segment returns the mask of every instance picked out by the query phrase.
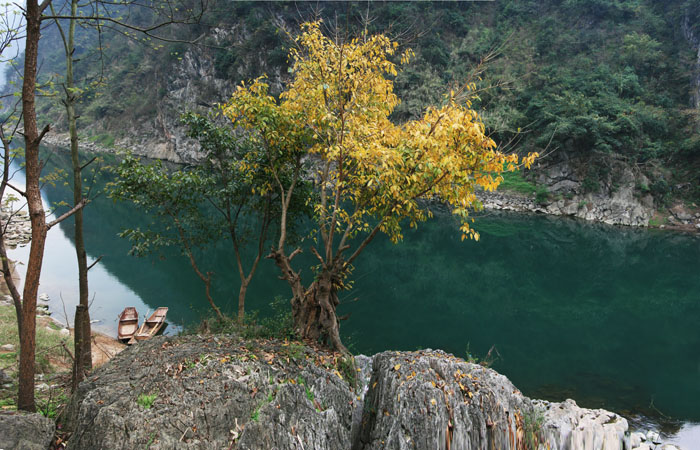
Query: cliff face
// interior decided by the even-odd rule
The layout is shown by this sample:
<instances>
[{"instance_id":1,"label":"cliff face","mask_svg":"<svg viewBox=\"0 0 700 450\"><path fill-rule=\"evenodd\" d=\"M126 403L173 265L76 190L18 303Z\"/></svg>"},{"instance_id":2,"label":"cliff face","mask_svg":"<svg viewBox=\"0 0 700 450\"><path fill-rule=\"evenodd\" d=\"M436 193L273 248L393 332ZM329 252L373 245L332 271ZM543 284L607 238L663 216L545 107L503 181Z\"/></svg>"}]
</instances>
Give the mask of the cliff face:
<instances>
[{"instance_id":1,"label":"cliff face","mask_svg":"<svg viewBox=\"0 0 700 450\"><path fill-rule=\"evenodd\" d=\"M168 32L177 39L197 41L197 45L170 43L139 46L117 34L109 36L102 64L97 64L93 38L86 34L80 41L78 69L80 78L96 79L99 67L105 67L106 83L85 89L79 103L80 129L88 141L109 141L108 147L130 149L139 155L189 163L198 161L197 145L186 137L178 118L185 111L209 112L216 103L225 102L238 82L266 74L274 95L280 92L288 75L287 53L302 21L322 17L329 33L341 25L348 34L389 32L404 46L415 50L415 57L393 81L401 101L393 116L398 122L421 115L427 105L437 104L454 83L470 79L482 59L495 49L481 75L473 107L478 110L496 141L519 152L538 151L547 155L546 167L539 170L551 192L565 196L550 212L616 223L642 225L648 222L650 206L645 198L650 191L656 200L683 196L693 201L700 198L697 170L700 165L700 138L696 128L700 99L700 55L697 7L690 0L623 2L600 0L594 8L587 1L517 1L432 4L377 2L363 6L338 1L312 4L226 2L213 0L199 25L173 27ZM60 40L49 25L42 46L45 74L63 73ZM40 101L44 121L64 129L62 107L57 98ZM547 180L550 165L568 164L571 172L580 172L575 179ZM623 163L629 170L614 170L610 181L609 167Z\"/></svg>"},{"instance_id":2,"label":"cliff face","mask_svg":"<svg viewBox=\"0 0 700 450\"><path fill-rule=\"evenodd\" d=\"M71 402L66 425L74 431L68 443L71 449L148 448L331 449L514 449L539 448L564 449L628 449L627 421L614 413L581 409L572 400L559 404L531 400L520 393L505 376L438 351L386 352L370 357L356 357L356 369L346 364L335 354L311 350L301 345L270 341L245 341L232 337L194 337L157 338L130 348L96 371L79 388Z\"/></svg>"}]
</instances>

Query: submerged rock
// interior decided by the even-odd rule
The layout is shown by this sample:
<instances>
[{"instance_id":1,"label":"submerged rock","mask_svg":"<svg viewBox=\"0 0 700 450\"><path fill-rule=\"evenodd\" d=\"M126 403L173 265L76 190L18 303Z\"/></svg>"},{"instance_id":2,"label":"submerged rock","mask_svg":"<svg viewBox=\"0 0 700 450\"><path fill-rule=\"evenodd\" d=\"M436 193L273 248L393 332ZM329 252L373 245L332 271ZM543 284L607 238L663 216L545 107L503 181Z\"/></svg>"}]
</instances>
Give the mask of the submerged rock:
<instances>
[{"instance_id":1,"label":"submerged rock","mask_svg":"<svg viewBox=\"0 0 700 450\"><path fill-rule=\"evenodd\" d=\"M532 400L522 395L505 376L440 351L384 352L371 358L358 356L354 369L340 355L275 341L245 341L235 337L205 337L191 336L178 338L158 337L131 347L100 368L80 386L69 405L65 426L74 431L69 443L70 449L111 449L116 441L123 448L148 448L325 449L449 449L453 450L542 448L576 450L629 449L626 420L609 411L580 409L573 401L554 403Z\"/></svg>"}]
</instances>

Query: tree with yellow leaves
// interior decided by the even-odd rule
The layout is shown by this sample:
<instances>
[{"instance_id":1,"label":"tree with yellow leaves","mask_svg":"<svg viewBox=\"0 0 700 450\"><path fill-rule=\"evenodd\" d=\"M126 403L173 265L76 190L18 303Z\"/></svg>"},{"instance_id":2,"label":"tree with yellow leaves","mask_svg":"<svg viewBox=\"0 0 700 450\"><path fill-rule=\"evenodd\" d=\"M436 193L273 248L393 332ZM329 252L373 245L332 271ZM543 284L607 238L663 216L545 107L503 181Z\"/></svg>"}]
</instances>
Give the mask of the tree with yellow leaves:
<instances>
[{"instance_id":1,"label":"tree with yellow leaves","mask_svg":"<svg viewBox=\"0 0 700 450\"><path fill-rule=\"evenodd\" d=\"M515 169L519 163L529 168L537 154L531 154L519 161L518 155L501 153L471 106L468 95L472 87L468 85L446 96L443 105L428 108L422 118L399 124L392 122L390 115L400 101L394 93L392 79L397 73L397 64L392 61L399 46L384 35L366 36L348 42L330 38L321 33L319 21L304 24L296 46L290 53L292 80L278 100L270 96L263 78L239 87L224 108L224 113L238 126L247 130L257 142L260 150L269 154L270 189L278 189L282 200L280 237L270 256L275 262L293 291L292 310L296 326L302 337L325 341L343 353L348 352L340 340L337 312L339 292L345 288L354 261L379 232L385 233L395 242L402 240L402 225L407 224L412 227L432 216L425 199L435 199L447 204L460 221L462 237L479 238L470 225L469 210L481 207L474 192L477 187L493 191L502 180L500 172ZM299 247L288 251L286 228L291 196L297 186L309 179L314 181L316 194L313 199L316 240L309 248L319 261L314 281L306 287L292 265L293 258L303 250ZM413 54L409 50L400 55L400 65L407 64Z\"/></svg>"}]
</instances>

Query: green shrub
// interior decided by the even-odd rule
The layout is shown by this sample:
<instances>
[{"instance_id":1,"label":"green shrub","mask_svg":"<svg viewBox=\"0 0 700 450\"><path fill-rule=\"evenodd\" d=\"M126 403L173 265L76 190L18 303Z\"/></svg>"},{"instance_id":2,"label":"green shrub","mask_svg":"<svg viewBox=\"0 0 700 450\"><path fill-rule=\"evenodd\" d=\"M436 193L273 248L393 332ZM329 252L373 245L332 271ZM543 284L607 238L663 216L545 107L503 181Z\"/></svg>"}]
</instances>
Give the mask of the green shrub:
<instances>
[{"instance_id":1,"label":"green shrub","mask_svg":"<svg viewBox=\"0 0 700 450\"><path fill-rule=\"evenodd\" d=\"M247 313L242 323L236 319L227 317L223 320L213 315L207 317L197 324L184 330L182 334L237 334L246 339L267 339L296 340L297 336L289 302L285 298L277 296L270 304L273 311L272 315L261 318L258 310Z\"/></svg>"},{"instance_id":2,"label":"green shrub","mask_svg":"<svg viewBox=\"0 0 700 450\"><path fill-rule=\"evenodd\" d=\"M137 404L143 408L144 409L149 409L152 407L153 403L157 397L157 394L145 394L143 393L138 396L137 400Z\"/></svg>"}]
</instances>

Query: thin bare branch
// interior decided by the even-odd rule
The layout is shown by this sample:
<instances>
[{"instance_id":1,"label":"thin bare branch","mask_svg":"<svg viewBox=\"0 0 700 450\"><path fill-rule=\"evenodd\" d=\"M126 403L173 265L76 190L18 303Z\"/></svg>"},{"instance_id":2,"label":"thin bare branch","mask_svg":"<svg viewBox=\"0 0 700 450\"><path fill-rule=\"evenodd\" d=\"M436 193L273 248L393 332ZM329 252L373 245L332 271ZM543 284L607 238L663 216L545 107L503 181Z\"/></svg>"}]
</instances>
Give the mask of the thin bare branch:
<instances>
[{"instance_id":1,"label":"thin bare branch","mask_svg":"<svg viewBox=\"0 0 700 450\"><path fill-rule=\"evenodd\" d=\"M46 224L46 229L48 230L59 223L66 219L70 217L76 212L84 207L88 202L87 198L83 198L80 202L71 208L71 209L54 220Z\"/></svg>"}]
</instances>

